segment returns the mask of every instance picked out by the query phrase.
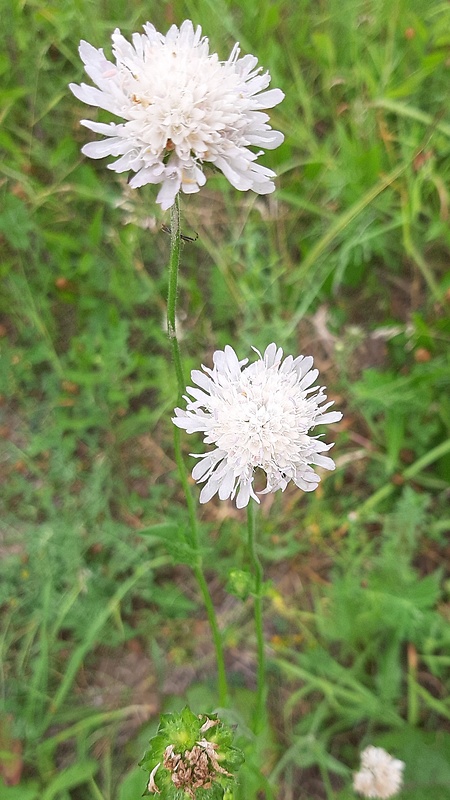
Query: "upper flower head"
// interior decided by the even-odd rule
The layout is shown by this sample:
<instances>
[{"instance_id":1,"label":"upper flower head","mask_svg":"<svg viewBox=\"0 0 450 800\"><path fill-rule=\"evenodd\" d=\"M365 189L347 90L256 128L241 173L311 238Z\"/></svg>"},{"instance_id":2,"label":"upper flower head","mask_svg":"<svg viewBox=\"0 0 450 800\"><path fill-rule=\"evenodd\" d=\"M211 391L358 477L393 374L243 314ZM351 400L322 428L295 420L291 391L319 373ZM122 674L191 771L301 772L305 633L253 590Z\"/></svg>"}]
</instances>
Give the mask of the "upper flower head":
<instances>
[{"instance_id":1,"label":"upper flower head","mask_svg":"<svg viewBox=\"0 0 450 800\"><path fill-rule=\"evenodd\" d=\"M333 402L326 403L325 389L312 386L318 375L318 370L312 368L314 358L301 356L294 359L290 354L283 360L283 351L273 343L267 347L263 356L257 351L260 359L247 366L248 358L240 361L231 346L213 354L214 369L203 367L204 372L193 370L191 374L192 381L200 388L188 387L187 391L193 399L186 397L187 410L175 409L174 423L188 432L203 431L205 443L215 445L216 449L206 454L195 456L201 459L191 472L196 482L206 482L200 494L200 502L207 502L216 492L222 500L237 495L236 504L238 508L246 507L251 497L260 502L253 488L254 470L259 467L267 474L267 485L260 494L284 490L291 479L303 491L313 491L321 480L311 465L333 470L335 465L331 458L321 454L333 447L308 433L318 424L338 422L343 415L338 411L326 412Z\"/></svg>"},{"instance_id":2,"label":"upper flower head","mask_svg":"<svg viewBox=\"0 0 450 800\"><path fill-rule=\"evenodd\" d=\"M194 28L191 20L185 20L179 29L173 24L165 37L149 23L144 24L144 34L133 33L131 45L116 28L112 36L115 65L106 59L102 51L82 40L79 50L86 72L99 89L83 84L69 84L77 98L88 104L108 110L125 121L119 124L106 124L82 119L83 125L109 138L85 145L81 151L89 157L120 156L110 167L117 172L131 170L136 173L129 183L134 188L148 183L162 184L157 200L165 210L170 207L180 189L186 193L197 192L206 181L202 166L207 161L222 171L235 188L265 194L274 190L273 172L254 162L261 153L248 149L253 146L271 149L282 143L284 136L267 125L269 116L261 110L277 105L285 96L280 89L265 90L270 82L269 72L261 73L254 55L239 57L240 49L235 44L227 61L221 62L216 54L209 54L208 38L201 36L201 27Z\"/></svg>"},{"instance_id":3,"label":"upper flower head","mask_svg":"<svg viewBox=\"0 0 450 800\"><path fill-rule=\"evenodd\" d=\"M354 775L353 787L355 791L367 798L377 798L381 800L387 800L399 792L402 785L402 773L405 765L402 761L395 759L386 751L382 748L369 745L361 754L361 770Z\"/></svg>"}]
</instances>

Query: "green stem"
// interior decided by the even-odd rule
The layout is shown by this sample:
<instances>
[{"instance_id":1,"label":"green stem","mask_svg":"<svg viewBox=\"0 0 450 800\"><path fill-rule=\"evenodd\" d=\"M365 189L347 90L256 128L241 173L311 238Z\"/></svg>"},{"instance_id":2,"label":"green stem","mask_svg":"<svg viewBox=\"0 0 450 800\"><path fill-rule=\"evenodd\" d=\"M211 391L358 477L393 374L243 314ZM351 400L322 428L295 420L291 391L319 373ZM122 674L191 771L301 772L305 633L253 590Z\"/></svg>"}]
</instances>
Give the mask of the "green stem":
<instances>
[{"instance_id":1,"label":"green stem","mask_svg":"<svg viewBox=\"0 0 450 800\"><path fill-rule=\"evenodd\" d=\"M97 800L105 800L104 796L101 792L93 778L91 778L89 782L89 785L91 789L91 793L93 797Z\"/></svg>"},{"instance_id":2,"label":"green stem","mask_svg":"<svg viewBox=\"0 0 450 800\"><path fill-rule=\"evenodd\" d=\"M450 438L435 447L404 470L402 476L405 481L413 479L420 474L420 472L440 458L446 455L450 452ZM396 485L391 482L384 485L365 501L359 508L357 513L359 517L370 510L396 490Z\"/></svg>"},{"instance_id":3,"label":"green stem","mask_svg":"<svg viewBox=\"0 0 450 800\"><path fill-rule=\"evenodd\" d=\"M199 543L199 536L195 502L192 494L188 476L182 453L180 429L174 425L174 445L175 459L187 506L190 534L190 544L196 554L196 558L193 569L203 600L211 630L215 649L218 677L219 706L224 707L227 703L228 689L222 640L213 603L204 572ZM178 194L171 210L171 246L169 266L169 281L167 311L167 325L177 380L178 394L178 404L182 403L182 396L186 386L183 372L181 354L176 332L176 312L178 277L181 247L179 198Z\"/></svg>"},{"instance_id":4,"label":"green stem","mask_svg":"<svg viewBox=\"0 0 450 800\"><path fill-rule=\"evenodd\" d=\"M334 800L335 795L332 787L328 771L326 767L322 764L319 764L319 768L324 786L326 792L327 800Z\"/></svg>"},{"instance_id":5,"label":"green stem","mask_svg":"<svg viewBox=\"0 0 450 800\"><path fill-rule=\"evenodd\" d=\"M413 645L409 645L408 656L407 687L407 717L408 723L412 726L416 726L419 718L419 699L417 691L417 657L415 649Z\"/></svg>"},{"instance_id":6,"label":"green stem","mask_svg":"<svg viewBox=\"0 0 450 800\"><path fill-rule=\"evenodd\" d=\"M171 209L171 245L169 267L169 279L167 309L167 325L169 338L171 343L173 359L176 373L178 390L178 402L181 402L183 392L186 385L183 372L181 355L176 333L176 311L178 288L178 276L181 248L180 221L180 208L178 194Z\"/></svg>"},{"instance_id":7,"label":"green stem","mask_svg":"<svg viewBox=\"0 0 450 800\"><path fill-rule=\"evenodd\" d=\"M263 729L265 722L265 682L266 668L264 644L263 618L262 611L262 597L263 569L255 547L255 507L254 503L251 499L247 507L248 548L255 579L254 590L254 615L257 646L257 682L256 705L254 720L254 729L255 733L259 733Z\"/></svg>"}]
</instances>

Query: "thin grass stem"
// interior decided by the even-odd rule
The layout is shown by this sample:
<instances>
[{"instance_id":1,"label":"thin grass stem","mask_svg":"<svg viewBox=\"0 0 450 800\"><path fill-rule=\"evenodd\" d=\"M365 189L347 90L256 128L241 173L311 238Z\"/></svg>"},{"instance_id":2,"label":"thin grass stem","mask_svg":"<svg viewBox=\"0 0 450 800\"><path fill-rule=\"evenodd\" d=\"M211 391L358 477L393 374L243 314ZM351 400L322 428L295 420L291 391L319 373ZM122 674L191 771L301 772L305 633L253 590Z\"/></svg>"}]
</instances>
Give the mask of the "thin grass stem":
<instances>
[{"instance_id":1,"label":"thin grass stem","mask_svg":"<svg viewBox=\"0 0 450 800\"><path fill-rule=\"evenodd\" d=\"M97 784L93 778L91 778L89 782L89 786L91 790L91 794L94 799L95 797L95 800L105 800L104 796L100 790Z\"/></svg>"},{"instance_id":2,"label":"thin grass stem","mask_svg":"<svg viewBox=\"0 0 450 800\"><path fill-rule=\"evenodd\" d=\"M148 572L168 563L167 557L158 557L137 565L133 575L120 584L116 592L106 605L98 614L94 616L85 632L83 640L74 650L67 664L65 672L60 684L50 703L47 713L43 718L38 730L41 735L47 730L51 722L54 722L55 716L64 702L72 686L79 669L86 655L93 647L99 632L110 616L112 616L117 606L138 581Z\"/></svg>"},{"instance_id":3,"label":"thin grass stem","mask_svg":"<svg viewBox=\"0 0 450 800\"><path fill-rule=\"evenodd\" d=\"M439 444L404 470L402 476L404 481L412 479L419 475L421 471L440 458L450 452L450 438ZM392 494L396 489L395 484L391 482L381 487L359 506L358 515L361 518L363 514L367 513Z\"/></svg>"},{"instance_id":4,"label":"thin grass stem","mask_svg":"<svg viewBox=\"0 0 450 800\"><path fill-rule=\"evenodd\" d=\"M324 786L326 792L327 800L334 800L335 796L332 786L328 771L324 764L319 763L319 768L322 779Z\"/></svg>"},{"instance_id":5,"label":"thin grass stem","mask_svg":"<svg viewBox=\"0 0 450 800\"><path fill-rule=\"evenodd\" d=\"M417 691L417 653L415 647L410 643L408 647L407 656L408 665L407 666L407 717L409 725L413 726L417 725L419 714L419 699Z\"/></svg>"}]
</instances>

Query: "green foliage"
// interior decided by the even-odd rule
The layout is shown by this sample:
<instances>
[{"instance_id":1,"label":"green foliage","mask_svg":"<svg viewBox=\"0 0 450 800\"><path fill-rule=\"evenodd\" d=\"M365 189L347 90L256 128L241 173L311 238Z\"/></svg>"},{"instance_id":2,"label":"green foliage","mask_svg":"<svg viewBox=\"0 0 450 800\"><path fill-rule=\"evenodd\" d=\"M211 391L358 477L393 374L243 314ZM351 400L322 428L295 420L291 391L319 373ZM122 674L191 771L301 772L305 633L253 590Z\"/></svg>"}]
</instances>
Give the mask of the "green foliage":
<instances>
[{"instance_id":1,"label":"green foliage","mask_svg":"<svg viewBox=\"0 0 450 800\"><path fill-rule=\"evenodd\" d=\"M303 753L304 764L317 764L324 770L339 774L343 766L339 761L325 763L323 753L329 752L333 740L357 728L362 741L366 729L369 743L374 741L373 729L389 727L393 733L379 742L408 763L412 757L404 738L405 716L411 726L424 723L435 714L448 719L450 712L447 699L434 697L422 685L417 673L416 662L428 663L428 653L438 659L432 670L439 682L444 677L437 667L449 644L448 625L438 609L442 597L441 574L440 570L421 578L415 566L422 531L429 523L427 508L430 499L406 489L391 514L386 517L383 529L377 537L366 539L357 524L350 533L347 546L338 554L332 582L325 592L316 593L315 613L311 618L309 634L301 651L282 649L276 663L283 676L300 684L300 688L293 687L284 712L292 717L299 706L303 709L293 730L292 744L284 759L284 770ZM418 779L413 767L410 780L412 786L425 785L427 778ZM299 622L304 616L298 611Z\"/></svg>"},{"instance_id":2,"label":"green foliage","mask_svg":"<svg viewBox=\"0 0 450 800\"><path fill-rule=\"evenodd\" d=\"M386 454L385 467L389 475L401 466L401 450L408 447L416 459L428 452L434 445L450 438L449 420L447 416L445 400L450 383L450 364L446 354L427 363L407 366L400 373L392 371L366 370L361 380L353 385L354 403L364 409L364 413L374 439L384 448ZM450 474L447 461L441 465L440 476L449 484Z\"/></svg>"}]
</instances>

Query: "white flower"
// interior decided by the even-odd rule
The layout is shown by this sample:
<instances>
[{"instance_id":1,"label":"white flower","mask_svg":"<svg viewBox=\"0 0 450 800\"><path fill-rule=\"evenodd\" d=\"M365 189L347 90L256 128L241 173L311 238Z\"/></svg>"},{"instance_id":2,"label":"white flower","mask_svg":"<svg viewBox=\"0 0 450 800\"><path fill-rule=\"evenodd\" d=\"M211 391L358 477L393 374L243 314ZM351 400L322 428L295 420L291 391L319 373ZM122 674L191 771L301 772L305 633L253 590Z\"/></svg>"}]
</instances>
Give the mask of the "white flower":
<instances>
[{"instance_id":1,"label":"white flower","mask_svg":"<svg viewBox=\"0 0 450 800\"><path fill-rule=\"evenodd\" d=\"M226 62L220 62L216 54L209 54L208 38L201 36L201 27L194 28L191 20L185 20L179 30L174 24L164 37L149 22L144 25L144 34L133 33L131 45L116 28L112 36L115 64L107 60L102 50L82 40L79 50L86 72L98 88L83 84L70 84L71 91L81 101L111 112L126 121L116 124L82 120L83 125L109 138L84 145L82 153L96 159L110 155L120 157L108 167L118 172L131 170L136 173L129 183L134 188L148 183L162 184L157 200L165 210L173 205L176 194L181 190L186 193L197 192L206 182L202 164L207 161L220 169L235 188L264 194L274 191L274 172L254 162L262 151L254 152L248 147L273 149L282 143L284 136L267 125L269 117L263 110L279 104L285 95L280 89L265 90L270 82L270 75L257 67L257 60L252 54L242 57L237 43Z\"/></svg>"},{"instance_id":2,"label":"white flower","mask_svg":"<svg viewBox=\"0 0 450 800\"><path fill-rule=\"evenodd\" d=\"M191 379L198 388L188 387L187 392L193 399L186 397L187 410L175 409L174 424L190 433L201 431L204 435L204 443L217 446L209 453L195 456L200 460L193 469L192 476L198 482L205 482L200 495L200 503L208 502L217 492L220 499L234 498L237 492L236 506L241 509L248 504L250 497L259 502L253 487L255 469L259 468L266 472L267 484L261 494L284 490L291 479L303 491L313 491L321 480L310 465L332 470L335 466L332 459L321 454L333 447L308 433L317 424L338 422L343 415L339 412L326 412L333 402L323 404L326 399L324 388L312 387L318 375L318 370L312 368L314 358L301 356L294 359L290 354L282 361L283 351L273 343L267 347L263 356L257 351L259 359L247 366L248 359L239 361L233 348L229 346L213 355L214 369L192 370Z\"/></svg>"},{"instance_id":3,"label":"white flower","mask_svg":"<svg viewBox=\"0 0 450 800\"><path fill-rule=\"evenodd\" d=\"M382 748L369 745L361 754L361 770L354 775L353 786L355 791L367 798L377 798L384 800L393 796L400 791L402 784L402 774L405 764L401 761L394 758Z\"/></svg>"}]
</instances>

